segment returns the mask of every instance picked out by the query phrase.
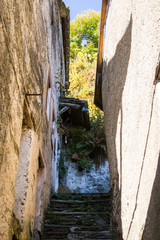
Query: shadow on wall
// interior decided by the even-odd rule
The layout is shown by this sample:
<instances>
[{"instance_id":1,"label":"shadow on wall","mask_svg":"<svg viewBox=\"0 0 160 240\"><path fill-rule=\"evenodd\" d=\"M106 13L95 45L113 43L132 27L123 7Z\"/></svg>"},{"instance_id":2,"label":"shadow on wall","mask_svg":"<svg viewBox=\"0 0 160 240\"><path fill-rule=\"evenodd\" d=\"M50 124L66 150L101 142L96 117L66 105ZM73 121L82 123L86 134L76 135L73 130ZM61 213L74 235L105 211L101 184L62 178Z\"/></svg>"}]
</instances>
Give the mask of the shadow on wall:
<instances>
[{"instance_id":1,"label":"shadow on wall","mask_svg":"<svg viewBox=\"0 0 160 240\"><path fill-rule=\"evenodd\" d=\"M160 154L159 152L159 156L157 169L154 183L153 185L151 197L149 206L147 216L142 239L145 240L159 240L160 238Z\"/></svg>"},{"instance_id":2,"label":"shadow on wall","mask_svg":"<svg viewBox=\"0 0 160 240\"><path fill-rule=\"evenodd\" d=\"M118 43L114 57L113 57L106 66L106 62L103 63L103 85L102 89L103 93L103 107L105 115L105 121L107 144L107 148L108 156L110 167L111 183L112 197L112 204L113 208L112 212L113 222L113 227L117 227L118 222L118 231L122 240L121 210L121 202L122 168L122 142L123 112L122 100L124 85L125 85L129 62L131 50L132 32L132 15L131 15L129 23L124 34L122 38ZM116 141L117 129L119 129L119 138L120 146L117 146ZM118 157L116 148L120 148L120 154ZM118 162L119 160L120 170L118 170Z\"/></svg>"}]
</instances>

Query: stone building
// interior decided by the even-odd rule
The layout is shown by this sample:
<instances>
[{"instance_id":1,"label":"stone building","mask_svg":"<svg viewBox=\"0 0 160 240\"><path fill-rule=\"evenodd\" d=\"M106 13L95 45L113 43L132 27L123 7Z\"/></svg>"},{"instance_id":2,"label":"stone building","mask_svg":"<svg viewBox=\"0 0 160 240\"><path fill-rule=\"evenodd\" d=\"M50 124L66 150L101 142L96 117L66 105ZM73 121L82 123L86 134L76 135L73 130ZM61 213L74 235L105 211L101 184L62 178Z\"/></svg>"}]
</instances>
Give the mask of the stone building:
<instances>
[{"instance_id":1,"label":"stone building","mask_svg":"<svg viewBox=\"0 0 160 240\"><path fill-rule=\"evenodd\" d=\"M17 240L15 239L27 240L31 239L34 231L37 240L41 227L43 216L49 200L51 185L55 192L58 187L58 180L57 161L60 144L56 123L58 119L59 100L60 94L64 96L65 84L67 87L69 67L69 10L61 0L32 0L28 1L22 0L2 0L0 4L0 85L1 92L0 97L0 240Z\"/></svg>"},{"instance_id":2,"label":"stone building","mask_svg":"<svg viewBox=\"0 0 160 240\"><path fill-rule=\"evenodd\" d=\"M127 240L160 240L160 132L160 71L160 4L159 0L150 1L150 0L127 1L121 0L103 0L103 7L101 23L101 30L97 71L95 98L96 105L103 109L105 117L105 128L110 169L112 196L113 210L112 212L113 223L118 225L118 229L122 239Z\"/></svg>"}]
</instances>

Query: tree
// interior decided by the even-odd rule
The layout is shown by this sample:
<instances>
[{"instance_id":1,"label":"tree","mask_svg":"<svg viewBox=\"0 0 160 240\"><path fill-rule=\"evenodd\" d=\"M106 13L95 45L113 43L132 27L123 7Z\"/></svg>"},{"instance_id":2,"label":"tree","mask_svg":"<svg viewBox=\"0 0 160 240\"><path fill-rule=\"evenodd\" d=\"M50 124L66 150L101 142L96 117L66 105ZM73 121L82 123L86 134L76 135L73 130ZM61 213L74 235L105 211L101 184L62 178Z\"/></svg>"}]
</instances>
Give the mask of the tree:
<instances>
[{"instance_id":1,"label":"tree","mask_svg":"<svg viewBox=\"0 0 160 240\"><path fill-rule=\"evenodd\" d=\"M76 17L71 23L70 32L71 46L70 44L71 53L70 51L71 59L74 59L78 53L79 52L82 50L88 54L93 54L97 53L98 49L99 30L100 20L100 12L96 12L96 11L91 10L87 12L84 12Z\"/></svg>"},{"instance_id":2,"label":"tree","mask_svg":"<svg viewBox=\"0 0 160 240\"><path fill-rule=\"evenodd\" d=\"M79 99L88 101L90 118L91 124L91 129L89 132L85 131L85 132L78 130L77 131L83 138L90 139L90 143L94 146L94 149L98 149L105 150L105 142L103 118L103 112L97 108L94 104L94 93L96 73L96 68L98 48L99 31L100 21L100 12L96 12L91 10L78 15L71 23L70 34L71 41L70 50L70 85L67 97L79 98ZM88 145L88 140L83 143ZM84 144L83 147L85 149ZM96 153L99 154L99 152Z\"/></svg>"},{"instance_id":3,"label":"tree","mask_svg":"<svg viewBox=\"0 0 160 240\"><path fill-rule=\"evenodd\" d=\"M70 34L71 41L70 50L70 86L69 90L68 97L72 97L79 98L83 100L88 100L89 106L91 121L96 118L97 115L102 116L102 114L99 109L95 106L93 102L94 98L94 91L96 72L96 67L98 48L99 31L100 23L100 13L92 10L87 11L89 12L84 12L76 17L71 23Z\"/></svg>"}]
</instances>

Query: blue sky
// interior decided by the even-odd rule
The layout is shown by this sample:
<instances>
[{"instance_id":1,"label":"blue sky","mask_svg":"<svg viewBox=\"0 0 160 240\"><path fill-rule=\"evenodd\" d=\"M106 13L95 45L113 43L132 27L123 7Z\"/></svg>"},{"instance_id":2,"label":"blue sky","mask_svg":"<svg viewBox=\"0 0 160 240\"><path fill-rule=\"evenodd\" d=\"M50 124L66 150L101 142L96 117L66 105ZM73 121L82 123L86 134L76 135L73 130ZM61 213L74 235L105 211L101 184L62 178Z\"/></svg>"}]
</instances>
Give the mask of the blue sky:
<instances>
[{"instance_id":1,"label":"blue sky","mask_svg":"<svg viewBox=\"0 0 160 240\"><path fill-rule=\"evenodd\" d=\"M88 9L92 9L96 11L101 11L102 0L63 0L63 1L66 5L70 7L70 11L71 21L75 18L76 15L82 13L83 11L87 11Z\"/></svg>"}]
</instances>

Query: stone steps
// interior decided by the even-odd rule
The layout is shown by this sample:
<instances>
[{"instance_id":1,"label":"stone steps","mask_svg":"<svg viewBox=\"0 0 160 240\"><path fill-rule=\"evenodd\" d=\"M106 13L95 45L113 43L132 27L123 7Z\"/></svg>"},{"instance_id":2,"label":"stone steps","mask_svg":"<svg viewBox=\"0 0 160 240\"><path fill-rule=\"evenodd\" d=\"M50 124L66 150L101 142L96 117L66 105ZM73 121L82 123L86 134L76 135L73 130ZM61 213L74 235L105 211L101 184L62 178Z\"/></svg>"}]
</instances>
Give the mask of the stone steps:
<instances>
[{"instance_id":1,"label":"stone steps","mask_svg":"<svg viewBox=\"0 0 160 240\"><path fill-rule=\"evenodd\" d=\"M53 199L50 200L57 200L55 199L60 200L109 200L110 198L110 193L84 193L86 194L82 193L71 193L65 194L67 193L63 193L59 194L53 194Z\"/></svg>"},{"instance_id":2,"label":"stone steps","mask_svg":"<svg viewBox=\"0 0 160 240\"><path fill-rule=\"evenodd\" d=\"M49 224L45 224L45 227L44 232L49 232L53 230L53 229L57 232L61 232L63 228L63 232L69 233L68 232L68 231L72 231L72 229L75 231L79 230L84 231L103 231L104 227L104 225L92 226L81 225L77 226L65 225L61 225ZM107 226L106 224L107 229L111 228L110 227L109 223Z\"/></svg>"},{"instance_id":3,"label":"stone steps","mask_svg":"<svg viewBox=\"0 0 160 240\"><path fill-rule=\"evenodd\" d=\"M65 194L64 196L54 195L52 196L48 210L45 217L43 234L41 238L43 240L57 239L74 240L82 239L87 240L91 239L93 240L98 239L100 240L105 239L112 240L112 235L110 229L110 198L109 194Z\"/></svg>"},{"instance_id":4,"label":"stone steps","mask_svg":"<svg viewBox=\"0 0 160 240\"><path fill-rule=\"evenodd\" d=\"M100 239L111 240L112 238L112 236L110 232L108 231L97 231L99 232L91 231L92 232L88 231L79 231L78 233L78 231L75 233L69 233L67 234L63 233L59 233L53 232L55 233L50 233L44 234L42 239L44 240L53 239L51 240L56 239L58 239L63 240L63 239L67 240L71 240L71 239L75 240L78 239L76 240L83 239L97 239L95 240Z\"/></svg>"},{"instance_id":5,"label":"stone steps","mask_svg":"<svg viewBox=\"0 0 160 240\"><path fill-rule=\"evenodd\" d=\"M55 211L64 210L62 211L71 212L76 212L80 211L82 212L86 210L88 211L86 212L97 211L95 212L104 211L110 211L110 204L106 204L106 200L99 200L99 204L97 204L97 200L87 200L89 201L81 200L82 201L74 200L67 200L67 203L66 200L55 200L51 202L52 207L51 208Z\"/></svg>"}]
</instances>

